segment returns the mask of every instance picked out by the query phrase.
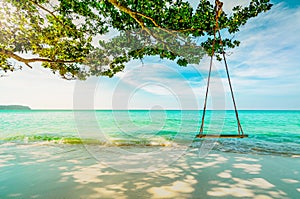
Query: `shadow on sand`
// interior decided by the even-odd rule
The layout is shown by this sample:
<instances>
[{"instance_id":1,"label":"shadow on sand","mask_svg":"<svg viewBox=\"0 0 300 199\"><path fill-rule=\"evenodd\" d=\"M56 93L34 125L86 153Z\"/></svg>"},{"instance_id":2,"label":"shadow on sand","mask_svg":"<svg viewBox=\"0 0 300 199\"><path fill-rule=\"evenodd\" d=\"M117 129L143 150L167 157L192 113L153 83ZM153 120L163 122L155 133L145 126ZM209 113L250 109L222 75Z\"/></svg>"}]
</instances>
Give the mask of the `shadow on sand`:
<instances>
[{"instance_id":1,"label":"shadow on sand","mask_svg":"<svg viewBox=\"0 0 300 199\"><path fill-rule=\"evenodd\" d=\"M273 198L297 198L300 194L300 161L299 157L292 158L276 156L260 156L240 154L212 152L205 157L199 158L197 149L190 149L180 158L167 167L159 169L155 172L141 173L129 173L118 171L98 162L87 153L82 145L36 145L30 144L18 145L10 143L0 145L0 198L126 198L258 198L262 199Z\"/></svg>"}]
</instances>

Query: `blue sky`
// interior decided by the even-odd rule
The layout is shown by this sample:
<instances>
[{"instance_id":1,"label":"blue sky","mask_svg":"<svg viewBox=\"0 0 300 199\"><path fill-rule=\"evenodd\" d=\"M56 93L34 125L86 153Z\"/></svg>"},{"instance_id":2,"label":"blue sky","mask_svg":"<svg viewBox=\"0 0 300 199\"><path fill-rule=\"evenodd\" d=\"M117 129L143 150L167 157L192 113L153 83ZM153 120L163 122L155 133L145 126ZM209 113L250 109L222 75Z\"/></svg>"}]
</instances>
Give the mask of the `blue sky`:
<instances>
[{"instance_id":1,"label":"blue sky","mask_svg":"<svg viewBox=\"0 0 300 199\"><path fill-rule=\"evenodd\" d=\"M97 109L194 109L202 109L209 58L204 58L199 65L191 65L185 68L180 67L172 62L154 57L144 59L144 64L138 61L131 62L125 71L110 79L105 77L91 78L85 82L67 81L62 79L48 70L40 67L37 63L33 69L25 69L10 74L6 77L0 78L0 104L16 104L27 105L35 109L67 109L91 107ZM299 61L300 43L300 2L293 0L280 1L274 0L275 5L271 11L260 15L256 18L250 20L234 37L242 42L240 47L229 51L228 61L237 102L239 109L255 110L260 109L300 109L300 65ZM232 107L229 96L227 82L224 76L224 67L221 63L215 62L214 71L216 75L212 79L212 86L209 109L231 109ZM238 3L247 3L248 1L224 1L226 10ZM80 88L90 88L89 93L93 100L86 99ZM82 107L74 106L73 101L86 100Z\"/></svg>"}]
</instances>

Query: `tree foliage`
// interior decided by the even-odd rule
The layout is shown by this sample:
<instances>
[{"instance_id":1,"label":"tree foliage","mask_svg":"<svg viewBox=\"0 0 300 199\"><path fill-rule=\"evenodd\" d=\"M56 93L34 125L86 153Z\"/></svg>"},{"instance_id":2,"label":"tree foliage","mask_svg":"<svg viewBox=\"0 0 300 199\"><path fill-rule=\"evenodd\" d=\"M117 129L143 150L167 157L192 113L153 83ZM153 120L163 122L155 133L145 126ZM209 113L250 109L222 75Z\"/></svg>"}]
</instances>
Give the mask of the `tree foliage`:
<instances>
[{"instance_id":1,"label":"tree foliage","mask_svg":"<svg viewBox=\"0 0 300 199\"><path fill-rule=\"evenodd\" d=\"M221 31L227 31L229 35L238 32L240 27L246 23L249 19L255 17L260 13L270 10L272 5L268 0L251 0L247 7L238 6L233 9L232 13L228 14L224 12L216 13L215 6L208 0L201 0L194 11L189 1L177 0L66 0L0 0L0 70L7 71L13 71L25 64L29 67L35 62L41 62L43 67L51 69L54 73L58 72L63 78L70 79L76 78L83 79L91 75L105 75L111 77L116 73L123 70L126 63L133 59L141 59L146 56L158 56L176 61L179 65L184 66L190 63L198 63L205 54L211 55L213 48L217 56L223 51L220 45L220 37L216 37L217 42L213 43L216 27ZM230 37L221 39L225 49L237 47L239 42ZM117 32L116 36L110 39L105 38L111 30Z\"/></svg>"}]
</instances>

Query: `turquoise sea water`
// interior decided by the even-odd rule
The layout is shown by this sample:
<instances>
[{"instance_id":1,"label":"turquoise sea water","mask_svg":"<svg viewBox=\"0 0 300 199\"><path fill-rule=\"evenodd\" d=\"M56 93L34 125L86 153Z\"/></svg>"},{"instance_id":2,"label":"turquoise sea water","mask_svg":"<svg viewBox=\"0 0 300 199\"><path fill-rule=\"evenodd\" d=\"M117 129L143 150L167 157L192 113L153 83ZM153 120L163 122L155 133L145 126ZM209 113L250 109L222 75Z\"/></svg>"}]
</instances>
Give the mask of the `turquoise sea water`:
<instances>
[{"instance_id":1,"label":"turquoise sea water","mask_svg":"<svg viewBox=\"0 0 300 199\"><path fill-rule=\"evenodd\" d=\"M200 127L201 111L143 111L139 110L125 111L62 111L33 110L29 111L0 111L0 146L11 142L19 144L42 143L50 143L54 145L71 144L79 143L83 142L89 144L100 144L106 146L141 146L145 147L158 146L172 146L178 144L184 144L190 147L198 147L204 140L194 138ZM215 143L213 150L243 153L266 154L271 154L289 156L300 155L300 111L240 111L239 113L242 125L245 133L249 134L249 138L239 139L214 139ZM237 133L234 111L208 111L206 117L205 132L217 134L222 133Z\"/></svg>"}]
</instances>

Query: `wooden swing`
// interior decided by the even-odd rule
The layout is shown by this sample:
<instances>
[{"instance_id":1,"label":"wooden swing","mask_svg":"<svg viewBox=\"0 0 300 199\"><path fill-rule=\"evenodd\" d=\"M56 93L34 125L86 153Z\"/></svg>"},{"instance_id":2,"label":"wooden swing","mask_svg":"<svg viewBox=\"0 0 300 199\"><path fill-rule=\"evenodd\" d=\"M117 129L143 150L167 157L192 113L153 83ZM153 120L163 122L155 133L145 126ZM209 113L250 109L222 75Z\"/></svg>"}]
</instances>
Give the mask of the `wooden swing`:
<instances>
[{"instance_id":1,"label":"wooden swing","mask_svg":"<svg viewBox=\"0 0 300 199\"><path fill-rule=\"evenodd\" d=\"M222 40L218 23L220 15L222 14L222 9L223 3L218 0L216 0L215 3L216 23L216 25L214 29L214 39L212 45L212 55L211 55L209 71L207 85L205 98L203 111L201 125L200 130L198 135L195 136L198 138L244 138L249 136L245 134L244 134L239 118L235 100L231 83L228 67L225 55L224 46L222 42ZM236 117L238 129L238 134L203 134L205 115L206 111L208 94L210 83L211 73L213 61L213 56L214 58L215 51L214 47L216 43L216 36L217 32L219 37L221 49L227 75L227 77L230 89Z\"/></svg>"}]
</instances>

